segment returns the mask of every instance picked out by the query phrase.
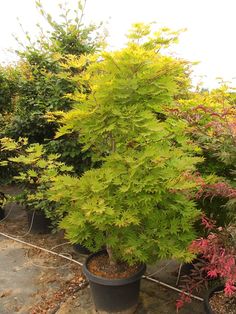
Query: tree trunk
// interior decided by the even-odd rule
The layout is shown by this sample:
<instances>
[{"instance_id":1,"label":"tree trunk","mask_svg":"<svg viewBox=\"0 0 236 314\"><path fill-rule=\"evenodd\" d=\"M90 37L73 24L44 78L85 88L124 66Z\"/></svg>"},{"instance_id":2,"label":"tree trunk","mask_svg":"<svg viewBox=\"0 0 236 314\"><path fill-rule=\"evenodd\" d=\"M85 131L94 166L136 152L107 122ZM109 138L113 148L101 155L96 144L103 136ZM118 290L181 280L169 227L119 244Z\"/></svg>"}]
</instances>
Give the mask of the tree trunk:
<instances>
[{"instance_id":1,"label":"tree trunk","mask_svg":"<svg viewBox=\"0 0 236 314\"><path fill-rule=\"evenodd\" d=\"M109 257L109 261L110 265L116 265L117 264L116 260L115 260L113 255L112 248L108 245L106 245L106 249Z\"/></svg>"}]
</instances>

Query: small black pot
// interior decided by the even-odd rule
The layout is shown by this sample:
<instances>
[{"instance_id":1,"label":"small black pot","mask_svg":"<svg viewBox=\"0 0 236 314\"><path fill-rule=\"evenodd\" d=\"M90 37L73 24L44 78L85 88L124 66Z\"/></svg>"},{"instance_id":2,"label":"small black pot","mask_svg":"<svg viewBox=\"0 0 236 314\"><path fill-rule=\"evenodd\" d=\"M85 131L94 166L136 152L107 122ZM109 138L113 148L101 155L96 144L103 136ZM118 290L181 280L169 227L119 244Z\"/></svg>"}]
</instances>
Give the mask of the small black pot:
<instances>
[{"instance_id":1,"label":"small black pot","mask_svg":"<svg viewBox=\"0 0 236 314\"><path fill-rule=\"evenodd\" d=\"M44 212L42 211L37 210L33 211L34 210L29 210L28 209L27 214L29 229L31 226L30 232L32 233L43 234L50 233L51 231L50 226L51 228L51 220L45 216Z\"/></svg>"},{"instance_id":2,"label":"small black pot","mask_svg":"<svg viewBox=\"0 0 236 314\"><path fill-rule=\"evenodd\" d=\"M212 297L214 293L219 291L223 291L224 287L223 285L219 286L213 288L209 290L205 298L204 299L204 305L205 313L208 314L215 314L215 313L212 309L209 303L210 298Z\"/></svg>"},{"instance_id":3,"label":"small black pot","mask_svg":"<svg viewBox=\"0 0 236 314\"><path fill-rule=\"evenodd\" d=\"M196 267L197 266L203 264L204 264L204 260L201 255L199 255L189 263L183 263L183 264L180 271L180 276L186 276L184 275L191 276L192 272Z\"/></svg>"},{"instance_id":4,"label":"small black pot","mask_svg":"<svg viewBox=\"0 0 236 314\"><path fill-rule=\"evenodd\" d=\"M84 255L88 255L91 254L91 253L88 248L87 249L84 245L77 243L79 244L73 244L73 249L77 252Z\"/></svg>"},{"instance_id":5,"label":"small black pot","mask_svg":"<svg viewBox=\"0 0 236 314\"><path fill-rule=\"evenodd\" d=\"M6 197L4 193L0 191L0 220L4 219L5 217L4 202L5 204L6 198Z\"/></svg>"},{"instance_id":6,"label":"small black pot","mask_svg":"<svg viewBox=\"0 0 236 314\"><path fill-rule=\"evenodd\" d=\"M133 313L137 306L139 297L140 285L140 280L146 269L146 265L141 264L136 274L135 274L128 278L122 279L110 279L97 276L93 274L88 270L87 266L89 261L97 255L104 254L104 250L97 253L90 255L87 259L83 266L83 271L89 281L92 295L95 307L97 311L101 311L109 313Z\"/></svg>"},{"instance_id":7,"label":"small black pot","mask_svg":"<svg viewBox=\"0 0 236 314\"><path fill-rule=\"evenodd\" d=\"M5 210L4 209L0 207L0 220L4 219L5 217Z\"/></svg>"}]
</instances>

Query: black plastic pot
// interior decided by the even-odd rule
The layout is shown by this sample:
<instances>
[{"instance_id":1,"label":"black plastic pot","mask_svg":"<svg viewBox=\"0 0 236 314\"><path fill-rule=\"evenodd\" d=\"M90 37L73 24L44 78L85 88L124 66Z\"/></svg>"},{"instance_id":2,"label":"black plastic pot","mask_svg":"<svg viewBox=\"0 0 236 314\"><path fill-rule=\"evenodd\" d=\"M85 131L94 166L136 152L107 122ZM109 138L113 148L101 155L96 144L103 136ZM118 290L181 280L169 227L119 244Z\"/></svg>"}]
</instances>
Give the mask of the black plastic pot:
<instances>
[{"instance_id":1,"label":"black plastic pot","mask_svg":"<svg viewBox=\"0 0 236 314\"><path fill-rule=\"evenodd\" d=\"M212 297L214 293L219 291L223 291L224 287L224 286L220 285L222 286L218 286L213 288L209 290L205 298L204 299L204 305L205 313L208 314L215 314L215 313L212 309L209 303L210 298Z\"/></svg>"},{"instance_id":2,"label":"black plastic pot","mask_svg":"<svg viewBox=\"0 0 236 314\"><path fill-rule=\"evenodd\" d=\"M38 210L32 211L34 210L29 210L28 209L27 214L29 229L31 226L30 232L32 233L43 234L50 233L51 231L50 227L51 225L51 220L45 216L44 212Z\"/></svg>"},{"instance_id":3,"label":"black plastic pot","mask_svg":"<svg viewBox=\"0 0 236 314\"><path fill-rule=\"evenodd\" d=\"M4 193L0 191L0 220L5 218L5 215L4 204L6 200L6 197Z\"/></svg>"},{"instance_id":4,"label":"black plastic pot","mask_svg":"<svg viewBox=\"0 0 236 314\"><path fill-rule=\"evenodd\" d=\"M88 248L87 248L81 244L77 243L79 244L73 244L73 249L77 252L84 255L88 255L91 254L91 253Z\"/></svg>"},{"instance_id":5,"label":"black plastic pot","mask_svg":"<svg viewBox=\"0 0 236 314\"><path fill-rule=\"evenodd\" d=\"M4 219L5 217L5 210L4 209L0 207L0 220Z\"/></svg>"},{"instance_id":6,"label":"black plastic pot","mask_svg":"<svg viewBox=\"0 0 236 314\"><path fill-rule=\"evenodd\" d=\"M89 261L96 256L102 254L106 251L100 251L100 252L93 254L89 256L83 266L83 271L90 283L91 292L95 307L98 312L117 313L133 313L137 306L139 297L140 285L140 280L146 269L146 265L142 264L138 269L137 273L128 278L122 279L110 279L97 276L93 274L88 270L87 266Z\"/></svg>"},{"instance_id":7,"label":"black plastic pot","mask_svg":"<svg viewBox=\"0 0 236 314\"><path fill-rule=\"evenodd\" d=\"M199 265L204 264L204 260L201 255L198 255L196 258L189 263L184 263L181 268L180 272L180 276L186 276L184 275L191 276L192 272L192 270L193 270Z\"/></svg>"}]
</instances>

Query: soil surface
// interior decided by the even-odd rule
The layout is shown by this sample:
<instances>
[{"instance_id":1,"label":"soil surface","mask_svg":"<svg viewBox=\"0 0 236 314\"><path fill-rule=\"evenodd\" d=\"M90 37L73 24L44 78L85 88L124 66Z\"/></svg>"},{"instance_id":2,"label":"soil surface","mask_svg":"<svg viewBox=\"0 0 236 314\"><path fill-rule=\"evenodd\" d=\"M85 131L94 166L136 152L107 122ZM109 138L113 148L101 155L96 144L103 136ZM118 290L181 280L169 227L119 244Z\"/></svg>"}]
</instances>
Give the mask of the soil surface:
<instances>
[{"instance_id":1,"label":"soil surface","mask_svg":"<svg viewBox=\"0 0 236 314\"><path fill-rule=\"evenodd\" d=\"M114 265L109 263L109 259L107 254L101 254L91 259L88 263L88 268L90 272L98 276L111 279L121 279L130 277L134 274L136 273L139 268L139 265L129 266L125 263L114 264Z\"/></svg>"},{"instance_id":2,"label":"soil surface","mask_svg":"<svg viewBox=\"0 0 236 314\"><path fill-rule=\"evenodd\" d=\"M82 273L80 266L69 261L7 238L1 235L0 236L0 314L92 314L96 313L94 308L88 283ZM83 263L86 257L74 251L72 246L66 242L62 233L40 235L28 233L29 228L27 222L27 216L25 210L15 204L5 207L7 219L0 221L0 232L6 234L11 235L20 240L37 245L71 257L74 259ZM143 279L141 283L140 301L135 314L172 314L176 313L175 304L178 297L178 292L172 290L150 281ZM147 267L147 274L151 276L176 288L176 275L179 265L176 261L161 261L156 265ZM178 312L181 314L204 314L203 304L202 301L194 300ZM0 191L12 194L16 192L16 187L0 187Z\"/></svg>"},{"instance_id":3,"label":"soil surface","mask_svg":"<svg viewBox=\"0 0 236 314\"><path fill-rule=\"evenodd\" d=\"M232 297L230 298L225 296L224 292L222 291L218 291L220 292L215 292L212 297L211 297L209 302L211 307L216 314L236 314L236 297Z\"/></svg>"}]
</instances>

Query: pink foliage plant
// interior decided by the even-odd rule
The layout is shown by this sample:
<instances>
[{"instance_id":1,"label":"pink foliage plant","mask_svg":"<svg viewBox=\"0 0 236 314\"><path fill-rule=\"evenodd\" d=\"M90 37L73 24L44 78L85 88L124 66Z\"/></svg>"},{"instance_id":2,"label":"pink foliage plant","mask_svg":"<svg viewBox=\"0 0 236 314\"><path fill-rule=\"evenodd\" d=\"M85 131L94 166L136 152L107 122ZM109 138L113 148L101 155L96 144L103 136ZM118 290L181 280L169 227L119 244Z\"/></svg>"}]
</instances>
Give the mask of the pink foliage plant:
<instances>
[{"instance_id":1,"label":"pink foliage plant","mask_svg":"<svg viewBox=\"0 0 236 314\"><path fill-rule=\"evenodd\" d=\"M189 248L190 252L200 257L198 261L194 266L189 276L185 276L183 289L183 293L181 293L179 298L176 303L177 310L181 308L186 302L190 302L190 297L184 293L191 293L194 291L199 291L202 287L207 286L207 284L210 280L215 279L221 280L224 284L224 292L227 297L236 297L236 227L232 225L224 228L215 226L214 222L209 219L204 215L202 218L202 224L208 232L208 234L204 239L203 237L193 241Z\"/></svg>"}]
</instances>

